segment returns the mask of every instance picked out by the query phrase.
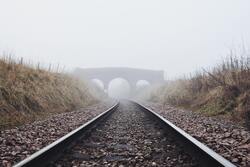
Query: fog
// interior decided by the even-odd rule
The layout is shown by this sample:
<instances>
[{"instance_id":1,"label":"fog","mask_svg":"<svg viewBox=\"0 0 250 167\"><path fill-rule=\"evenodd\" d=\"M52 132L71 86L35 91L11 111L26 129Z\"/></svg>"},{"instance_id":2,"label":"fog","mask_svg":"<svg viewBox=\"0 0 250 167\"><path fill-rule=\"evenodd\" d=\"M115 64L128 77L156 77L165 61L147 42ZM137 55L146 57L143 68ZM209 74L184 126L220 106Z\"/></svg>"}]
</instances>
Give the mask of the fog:
<instances>
[{"instance_id":1,"label":"fog","mask_svg":"<svg viewBox=\"0 0 250 167\"><path fill-rule=\"evenodd\" d=\"M92 79L92 84L93 82L94 86L98 87L96 88L99 89L103 91L104 91L104 85L102 81L96 78L94 79Z\"/></svg>"},{"instance_id":2,"label":"fog","mask_svg":"<svg viewBox=\"0 0 250 167\"><path fill-rule=\"evenodd\" d=\"M131 90L129 82L122 78L116 78L112 80L111 80L108 86L108 90L107 90L109 97L118 98L120 99L125 98L129 98L130 96Z\"/></svg>"},{"instance_id":3,"label":"fog","mask_svg":"<svg viewBox=\"0 0 250 167\"><path fill-rule=\"evenodd\" d=\"M64 65L69 69L76 67L129 67L161 70L165 70L168 77L173 77L194 71L200 67L207 67L214 64L228 53L229 49L237 48L244 43L245 46L249 45L250 37L250 1L244 0L209 0L205 1L195 0L177 0L173 1L167 0L128 0L124 1L114 0L94 0L88 1L76 0L72 1L66 0L45 0L41 1L27 0L0 0L0 52L6 52L13 53L18 57L23 57L27 60L48 64L50 63Z\"/></svg>"}]
</instances>

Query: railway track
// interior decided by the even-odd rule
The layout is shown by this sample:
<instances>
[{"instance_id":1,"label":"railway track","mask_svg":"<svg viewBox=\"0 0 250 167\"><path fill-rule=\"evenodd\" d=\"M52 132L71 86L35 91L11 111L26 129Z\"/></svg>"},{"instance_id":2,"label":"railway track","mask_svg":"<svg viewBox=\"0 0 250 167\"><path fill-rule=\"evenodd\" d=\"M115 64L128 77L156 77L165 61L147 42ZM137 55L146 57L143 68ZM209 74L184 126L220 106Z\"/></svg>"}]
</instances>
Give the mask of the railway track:
<instances>
[{"instance_id":1,"label":"railway track","mask_svg":"<svg viewBox=\"0 0 250 167\"><path fill-rule=\"evenodd\" d=\"M28 166L47 166L52 167L75 166L117 166L121 167L126 166L213 166L224 166L233 167L234 165L192 137L156 113L137 103L129 101L122 101L84 125L39 151L26 159L15 165L15 167Z\"/></svg>"}]
</instances>

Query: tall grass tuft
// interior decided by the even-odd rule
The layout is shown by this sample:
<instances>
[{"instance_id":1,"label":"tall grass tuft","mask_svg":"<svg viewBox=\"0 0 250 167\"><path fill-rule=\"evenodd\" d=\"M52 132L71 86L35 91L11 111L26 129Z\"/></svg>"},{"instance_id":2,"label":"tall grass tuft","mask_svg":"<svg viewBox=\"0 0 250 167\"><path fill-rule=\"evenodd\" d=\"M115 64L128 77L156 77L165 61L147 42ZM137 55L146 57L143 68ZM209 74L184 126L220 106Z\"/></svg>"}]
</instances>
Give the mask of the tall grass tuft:
<instances>
[{"instance_id":1,"label":"tall grass tuft","mask_svg":"<svg viewBox=\"0 0 250 167\"><path fill-rule=\"evenodd\" d=\"M23 59L15 59L10 55L5 55L0 60L0 129L6 128L30 122L47 117L52 114L74 110L97 102L96 98L91 93L87 85L85 82L78 80L66 74L59 73L59 66L53 73L51 65L48 70L42 68L41 64L35 65L25 63Z\"/></svg>"},{"instance_id":2,"label":"tall grass tuft","mask_svg":"<svg viewBox=\"0 0 250 167\"><path fill-rule=\"evenodd\" d=\"M221 63L209 70L203 69L200 71L189 77L184 77L180 79L174 81L170 81L158 90L158 92L164 92L162 93L153 92L151 98L160 101L165 104L170 104L178 106L185 106L191 108L197 109L202 112L209 115L213 115L226 114L231 116L235 119L240 121L244 119L247 126L250 127L250 57L246 56L238 57L232 54L230 56L224 59Z\"/></svg>"}]
</instances>

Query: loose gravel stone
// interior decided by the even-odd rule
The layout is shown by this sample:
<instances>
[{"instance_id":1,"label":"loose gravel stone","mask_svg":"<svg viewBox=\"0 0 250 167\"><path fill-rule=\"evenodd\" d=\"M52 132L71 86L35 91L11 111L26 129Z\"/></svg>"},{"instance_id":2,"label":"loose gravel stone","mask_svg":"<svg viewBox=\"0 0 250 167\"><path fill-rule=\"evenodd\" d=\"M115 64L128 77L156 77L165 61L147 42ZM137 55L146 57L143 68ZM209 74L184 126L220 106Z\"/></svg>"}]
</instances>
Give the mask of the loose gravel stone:
<instances>
[{"instance_id":1,"label":"loose gravel stone","mask_svg":"<svg viewBox=\"0 0 250 167\"><path fill-rule=\"evenodd\" d=\"M250 165L250 132L245 129L245 128L238 125L230 121L219 118L213 117L207 117L196 112L193 112L188 110L178 109L169 105L162 106L164 105L157 103L143 102L144 105L150 108L167 119L168 120L188 133L211 148L216 152L223 156L238 166L249 167Z\"/></svg>"},{"instance_id":2,"label":"loose gravel stone","mask_svg":"<svg viewBox=\"0 0 250 167\"><path fill-rule=\"evenodd\" d=\"M103 112L114 104L114 102L105 102L98 104L76 111L68 112L60 114L54 115L47 119L42 121L38 121L31 124L26 125L12 129L6 130L0 132L0 166L7 167L11 166L22 160L26 158L30 155L56 140L61 137L80 126L93 118Z\"/></svg>"},{"instance_id":3,"label":"loose gravel stone","mask_svg":"<svg viewBox=\"0 0 250 167\"><path fill-rule=\"evenodd\" d=\"M90 136L80 141L73 148L68 151L56 162L50 165L53 166L100 166L104 167L113 166L121 167L126 166L133 166L137 167L146 166L174 166L178 167L193 166L198 166L193 158L186 153L182 147L177 144L170 134L163 130L157 121L149 117L146 113L142 111L135 105L129 102L121 102L118 108L106 121L101 123L90 135Z\"/></svg>"}]
</instances>

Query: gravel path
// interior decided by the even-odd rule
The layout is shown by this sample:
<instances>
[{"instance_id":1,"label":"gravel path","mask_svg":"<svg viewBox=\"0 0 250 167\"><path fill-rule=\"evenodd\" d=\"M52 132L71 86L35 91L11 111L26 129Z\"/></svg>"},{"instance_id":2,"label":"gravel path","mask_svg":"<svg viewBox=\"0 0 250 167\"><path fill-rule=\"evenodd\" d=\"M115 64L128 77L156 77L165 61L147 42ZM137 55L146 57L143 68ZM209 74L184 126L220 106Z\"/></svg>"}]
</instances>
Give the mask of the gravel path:
<instances>
[{"instance_id":1,"label":"gravel path","mask_svg":"<svg viewBox=\"0 0 250 167\"><path fill-rule=\"evenodd\" d=\"M169 106L164 106L158 103L154 103L144 102L143 104L148 107L152 109L156 112L187 132L194 137L207 145L215 151L223 156L238 166L243 166L245 167L250 166L250 134L247 130L242 127L236 125L232 122L220 118L212 117L207 117L195 112L179 109Z\"/></svg>"},{"instance_id":2,"label":"gravel path","mask_svg":"<svg viewBox=\"0 0 250 167\"><path fill-rule=\"evenodd\" d=\"M8 130L1 131L0 136L0 166L9 167L16 163L20 161L49 144L85 123L94 117L98 115L103 112L111 106L115 102L105 102L76 111L59 114L53 116L43 121L38 121L28 125L23 126Z\"/></svg>"},{"instance_id":3,"label":"gravel path","mask_svg":"<svg viewBox=\"0 0 250 167\"><path fill-rule=\"evenodd\" d=\"M195 162L189 155L185 153L181 147L177 145L170 135L165 133L155 121L150 118L134 104L127 102L122 102L118 108L108 119L108 120L100 124L96 130L91 133L90 137L81 141L64 155L61 159L51 166L61 167L66 166L78 166L82 167L95 166L117 166L121 167L128 166L134 166L138 167L143 166L174 166L176 167L195 166Z\"/></svg>"}]
</instances>

